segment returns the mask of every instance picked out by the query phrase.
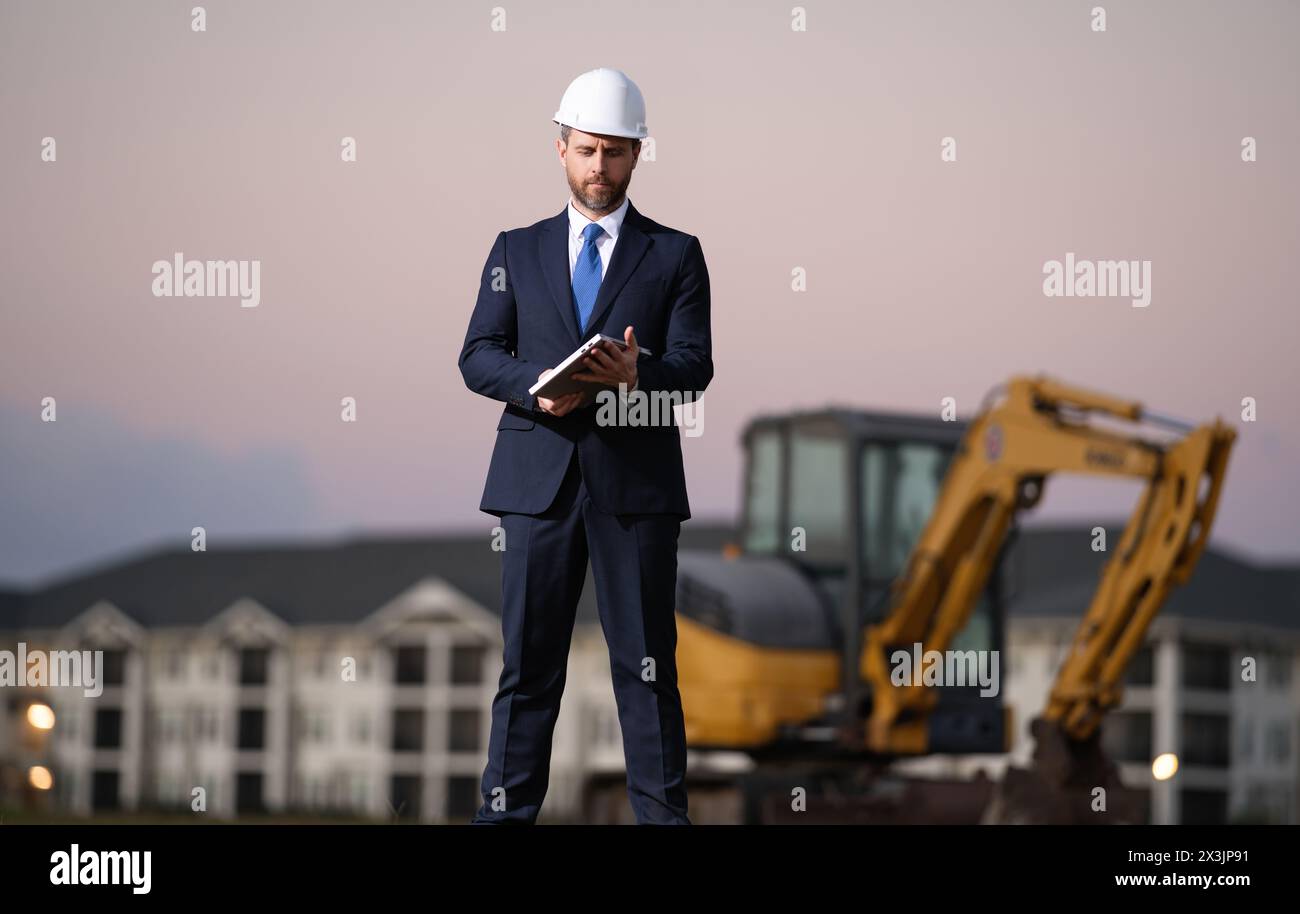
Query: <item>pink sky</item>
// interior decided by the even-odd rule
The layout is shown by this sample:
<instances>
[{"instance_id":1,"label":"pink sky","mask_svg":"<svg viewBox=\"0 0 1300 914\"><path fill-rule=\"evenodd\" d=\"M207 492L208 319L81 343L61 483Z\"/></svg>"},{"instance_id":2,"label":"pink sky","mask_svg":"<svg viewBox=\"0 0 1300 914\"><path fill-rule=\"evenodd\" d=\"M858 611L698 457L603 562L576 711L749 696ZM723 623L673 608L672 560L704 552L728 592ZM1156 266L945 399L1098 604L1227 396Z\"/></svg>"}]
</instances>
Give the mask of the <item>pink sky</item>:
<instances>
[{"instance_id":1,"label":"pink sky","mask_svg":"<svg viewBox=\"0 0 1300 914\"><path fill-rule=\"evenodd\" d=\"M495 521L476 511L500 405L467 392L455 364L485 257L497 232L559 213L568 198L550 119L569 80L596 65L623 68L643 89L658 157L637 167L629 197L646 216L700 237L712 277L715 377L705 401L705 435L683 441L696 518L731 519L739 506L740 430L754 414L832 404L936 413L946 395L968 416L988 388L1015 373L1041 371L1197 421L1220 415L1240 428L1215 542L1263 559L1300 555L1300 402L1297 398L1300 98L1300 5L1293 3L1107 3L1107 32L1090 31L1089 3L808 3L808 32L791 32L788 3L508 3L506 32L491 31L491 4L208 3L207 33L191 33L187 4L6 3L0 11L0 295L0 454L7 469L0 485L0 579L23 581L209 527L210 545L246 535L483 528ZM179 251L192 258L261 260L262 305L242 310L235 298L153 298L150 265ZM1152 260L1152 305L1136 310L1123 298L1044 298L1041 265L1072 250L1078 258ZM1137 486L1055 479L1036 518L1108 518L1127 512ZM58 399L58 430L37 421L44 396ZM360 422L339 422L341 397L357 397ZM1257 398L1259 421L1239 423L1241 397ZM359 162L339 161L341 137L357 138ZM792 267L808 270L808 292L789 291ZM957 139L958 162L939 161L942 137ZM44 136L57 139L58 163L39 161ZM1240 161L1242 137L1257 138L1258 162ZM784 379L768 370L780 359L799 367Z\"/></svg>"}]
</instances>

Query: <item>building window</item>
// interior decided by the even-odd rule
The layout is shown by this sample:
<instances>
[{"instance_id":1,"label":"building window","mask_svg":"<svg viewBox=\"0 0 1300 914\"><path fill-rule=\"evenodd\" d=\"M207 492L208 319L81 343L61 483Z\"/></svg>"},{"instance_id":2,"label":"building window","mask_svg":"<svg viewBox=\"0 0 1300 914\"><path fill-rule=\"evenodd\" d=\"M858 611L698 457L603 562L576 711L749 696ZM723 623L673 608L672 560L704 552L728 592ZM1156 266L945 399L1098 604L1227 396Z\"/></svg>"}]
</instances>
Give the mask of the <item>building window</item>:
<instances>
[{"instance_id":1,"label":"building window","mask_svg":"<svg viewBox=\"0 0 1300 914\"><path fill-rule=\"evenodd\" d=\"M420 777L416 775L393 775L390 780L390 796L389 800L392 811L398 818L409 819L418 819L421 803L421 786Z\"/></svg>"},{"instance_id":2,"label":"building window","mask_svg":"<svg viewBox=\"0 0 1300 914\"><path fill-rule=\"evenodd\" d=\"M481 804L481 798L479 794L479 780L471 776L454 776L447 779L447 818L457 820L472 818L477 812Z\"/></svg>"},{"instance_id":3,"label":"building window","mask_svg":"<svg viewBox=\"0 0 1300 914\"><path fill-rule=\"evenodd\" d=\"M103 665L102 671L103 679L102 686L122 686L125 682L125 663L126 651L119 649L113 650L104 650L102 659Z\"/></svg>"},{"instance_id":4,"label":"building window","mask_svg":"<svg viewBox=\"0 0 1300 914\"><path fill-rule=\"evenodd\" d=\"M1150 763L1152 757L1152 716L1150 712L1139 712L1126 711L1110 713L1105 719L1103 725L1102 741L1104 752L1114 761Z\"/></svg>"},{"instance_id":5,"label":"building window","mask_svg":"<svg viewBox=\"0 0 1300 914\"><path fill-rule=\"evenodd\" d=\"M1229 719L1225 714L1185 713L1182 717L1183 741L1182 760L1184 764L1220 768L1227 768L1229 761Z\"/></svg>"},{"instance_id":6,"label":"building window","mask_svg":"<svg viewBox=\"0 0 1300 914\"><path fill-rule=\"evenodd\" d=\"M1289 688L1291 682L1292 662L1290 655L1278 653L1268 653L1263 657L1265 669L1265 678L1268 685L1279 690Z\"/></svg>"},{"instance_id":7,"label":"building window","mask_svg":"<svg viewBox=\"0 0 1300 914\"><path fill-rule=\"evenodd\" d=\"M475 645L456 645L452 647L451 660L451 683L456 684L478 685L482 683L482 673L483 659L485 651L483 647Z\"/></svg>"},{"instance_id":8,"label":"building window","mask_svg":"<svg viewBox=\"0 0 1300 914\"><path fill-rule=\"evenodd\" d=\"M1269 726L1266 734L1264 750L1266 760L1273 763L1284 764L1290 761L1291 753L1291 728L1289 723L1285 721L1274 721Z\"/></svg>"},{"instance_id":9,"label":"building window","mask_svg":"<svg viewBox=\"0 0 1300 914\"><path fill-rule=\"evenodd\" d=\"M176 714L173 709L165 709L160 712L160 739L163 744L170 744L176 741L177 737L177 723Z\"/></svg>"},{"instance_id":10,"label":"building window","mask_svg":"<svg viewBox=\"0 0 1300 914\"><path fill-rule=\"evenodd\" d=\"M1181 806L1180 822L1184 825L1221 825L1227 822L1227 792L1220 790L1192 789L1183 789L1180 794Z\"/></svg>"},{"instance_id":11,"label":"building window","mask_svg":"<svg viewBox=\"0 0 1300 914\"><path fill-rule=\"evenodd\" d=\"M1151 820L1151 793L1150 789L1132 789L1131 792L1135 799L1137 806L1137 824L1150 824Z\"/></svg>"},{"instance_id":12,"label":"building window","mask_svg":"<svg viewBox=\"0 0 1300 914\"><path fill-rule=\"evenodd\" d=\"M1290 788L1285 784L1274 786L1264 783L1256 782L1250 784L1246 792L1244 805L1235 812L1231 824L1291 824L1293 815Z\"/></svg>"},{"instance_id":13,"label":"building window","mask_svg":"<svg viewBox=\"0 0 1300 914\"><path fill-rule=\"evenodd\" d=\"M395 684L424 684L426 680L426 648L422 645L406 645L395 648L394 654Z\"/></svg>"},{"instance_id":14,"label":"building window","mask_svg":"<svg viewBox=\"0 0 1300 914\"><path fill-rule=\"evenodd\" d=\"M1131 658L1124 674L1124 682L1128 685L1143 687L1154 685L1154 653L1152 645L1146 644L1139 648Z\"/></svg>"},{"instance_id":15,"label":"building window","mask_svg":"<svg viewBox=\"0 0 1300 914\"><path fill-rule=\"evenodd\" d=\"M239 684L244 685L266 685L269 680L269 648L244 648L239 651Z\"/></svg>"},{"instance_id":16,"label":"building window","mask_svg":"<svg viewBox=\"0 0 1300 914\"><path fill-rule=\"evenodd\" d=\"M327 742L329 738L328 715L324 710L312 708L303 708L298 711L298 735L304 742L320 744Z\"/></svg>"},{"instance_id":17,"label":"building window","mask_svg":"<svg viewBox=\"0 0 1300 914\"><path fill-rule=\"evenodd\" d=\"M236 808L238 813L259 813L266 811L263 793L263 774L259 772L238 772L236 782Z\"/></svg>"},{"instance_id":18,"label":"building window","mask_svg":"<svg viewBox=\"0 0 1300 914\"><path fill-rule=\"evenodd\" d=\"M395 709L393 713L392 740L392 751L403 751L418 752L423 750L424 714L423 709Z\"/></svg>"},{"instance_id":19,"label":"building window","mask_svg":"<svg viewBox=\"0 0 1300 914\"><path fill-rule=\"evenodd\" d=\"M265 710L260 708L240 708L239 712L238 725L238 739L237 748L243 750L260 750L265 748Z\"/></svg>"},{"instance_id":20,"label":"building window","mask_svg":"<svg viewBox=\"0 0 1300 914\"><path fill-rule=\"evenodd\" d=\"M98 749L121 749L122 709L96 709L95 717L94 747Z\"/></svg>"},{"instance_id":21,"label":"building window","mask_svg":"<svg viewBox=\"0 0 1300 914\"><path fill-rule=\"evenodd\" d=\"M1183 684L1184 688L1220 691L1226 691L1230 688L1231 676L1231 658L1227 647L1213 645L1188 643L1183 645L1182 657L1183 665Z\"/></svg>"},{"instance_id":22,"label":"building window","mask_svg":"<svg viewBox=\"0 0 1300 914\"><path fill-rule=\"evenodd\" d=\"M120 807L119 792L120 776L118 770L95 770L92 774L92 790L91 805L94 810L114 810Z\"/></svg>"},{"instance_id":23,"label":"building window","mask_svg":"<svg viewBox=\"0 0 1300 914\"><path fill-rule=\"evenodd\" d=\"M453 752L477 752L480 748L480 730L481 712L477 709L452 709L450 713L449 730L449 750Z\"/></svg>"}]
</instances>

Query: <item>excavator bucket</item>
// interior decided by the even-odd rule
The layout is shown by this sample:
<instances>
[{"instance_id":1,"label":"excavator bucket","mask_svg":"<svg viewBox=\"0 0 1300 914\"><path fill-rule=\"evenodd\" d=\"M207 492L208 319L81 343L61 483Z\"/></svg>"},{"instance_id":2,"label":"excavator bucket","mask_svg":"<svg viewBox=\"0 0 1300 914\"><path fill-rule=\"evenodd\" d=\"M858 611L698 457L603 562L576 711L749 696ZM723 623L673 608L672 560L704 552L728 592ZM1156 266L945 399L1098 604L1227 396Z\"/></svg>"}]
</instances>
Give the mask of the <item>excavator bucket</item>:
<instances>
[{"instance_id":1,"label":"excavator bucket","mask_svg":"<svg viewBox=\"0 0 1300 914\"><path fill-rule=\"evenodd\" d=\"M981 824L1145 824L1147 816L1142 796L1121 784L1116 765L1107 758L1100 745L1100 730L1084 740L1071 739L1062 727L1044 718L1037 718L1030 724L1035 743L1032 768L1009 767L993 792L993 796L981 820Z\"/></svg>"}]
</instances>

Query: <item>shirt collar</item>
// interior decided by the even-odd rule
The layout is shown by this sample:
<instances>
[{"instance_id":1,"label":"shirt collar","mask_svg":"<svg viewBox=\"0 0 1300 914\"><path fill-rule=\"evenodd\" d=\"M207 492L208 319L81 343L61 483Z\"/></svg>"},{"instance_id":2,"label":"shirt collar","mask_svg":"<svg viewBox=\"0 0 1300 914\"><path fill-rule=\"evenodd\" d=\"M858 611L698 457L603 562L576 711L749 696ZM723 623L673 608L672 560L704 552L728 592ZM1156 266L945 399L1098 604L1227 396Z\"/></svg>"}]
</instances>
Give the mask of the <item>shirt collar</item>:
<instances>
[{"instance_id":1,"label":"shirt collar","mask_svg":"<svg viewBox=\"0 0 1300 914\"><path fill-rule=\"evenodd\" d=\"M596 220L612 238L616 240L628 209L630 198L625 195L623 202L617 209ZM592 221L574 207L572 195L570 196L567 208L571 235L581 239L583 231Z\"/></svg>"}]
</instances>

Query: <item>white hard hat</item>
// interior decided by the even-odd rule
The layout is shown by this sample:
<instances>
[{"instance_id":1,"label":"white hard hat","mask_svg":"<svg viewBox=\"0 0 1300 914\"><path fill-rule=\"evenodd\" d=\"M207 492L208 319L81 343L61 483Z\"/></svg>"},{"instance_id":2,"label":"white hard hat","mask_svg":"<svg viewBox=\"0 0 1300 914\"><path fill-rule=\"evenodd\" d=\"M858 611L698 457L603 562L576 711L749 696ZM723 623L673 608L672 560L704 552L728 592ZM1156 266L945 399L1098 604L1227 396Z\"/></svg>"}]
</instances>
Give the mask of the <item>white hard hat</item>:
<instances>
[{"instance_id":1,"label":"white hard hat","mask_svg":"<svg viewBox=\"0 0 1300 914\"><path fill-rule=\"evenodd\" d=\"M554 122L592 134L600 134L642 139L648 135L645 119L645 105L643 97L635 83L618 69L599 68L583 73L572 81L564 93L558 110L553 118Z\"/></svg>"}]
</instances>

